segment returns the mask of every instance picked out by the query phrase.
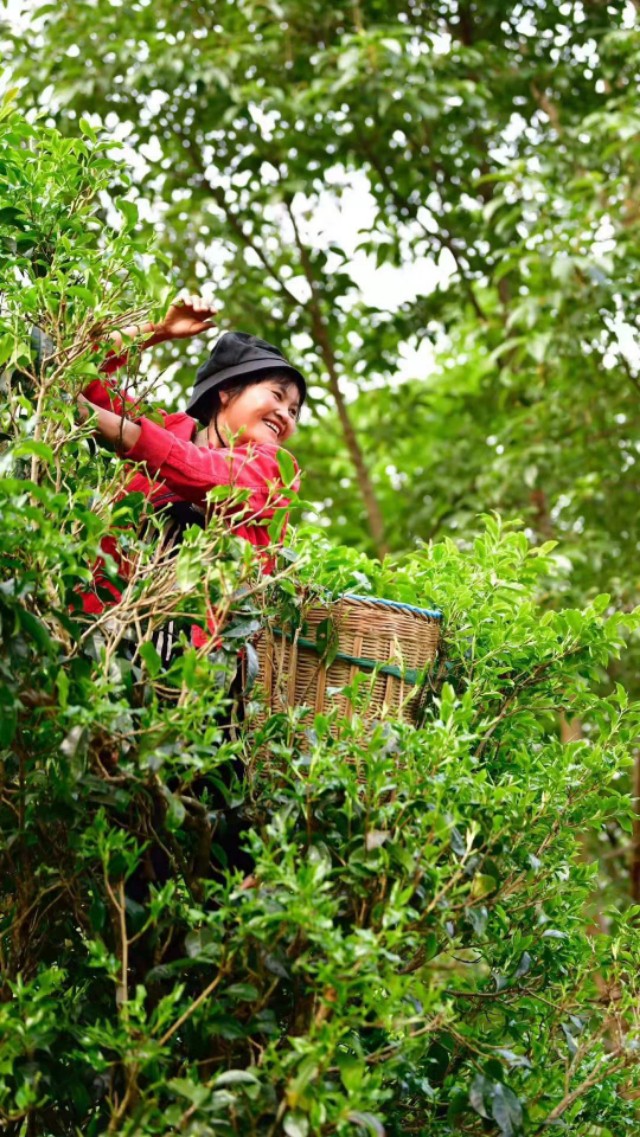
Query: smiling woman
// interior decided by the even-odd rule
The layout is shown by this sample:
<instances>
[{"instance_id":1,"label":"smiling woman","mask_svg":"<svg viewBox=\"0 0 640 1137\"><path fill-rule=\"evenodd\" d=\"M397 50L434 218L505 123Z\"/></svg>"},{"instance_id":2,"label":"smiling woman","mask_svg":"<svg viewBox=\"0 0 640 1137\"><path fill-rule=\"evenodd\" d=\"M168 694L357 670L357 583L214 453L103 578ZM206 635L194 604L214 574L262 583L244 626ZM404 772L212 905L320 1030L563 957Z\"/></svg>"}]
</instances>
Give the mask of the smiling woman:
<instances>
[{"instance_id":1,"label":"smiling woman","mask_svg":"<svg viewBox=\"0 0 640 1137\"><path fill-rule=\"evenodd\" d=\"M301 374L270 344L246 333L237 332L224 334L216 344L208 360L198 371L192 397L187 408L204 424L209 442L212 425L219 445L224 447L235 436L256 442L284 441L293 433L301 405L306 393L306 384ZM220 432L221 425L228 438L225 442ZM258 392L248 393L258 387Z\"/></svg>"},{"instance_id":2,"label":"smiling woman","mask_svg":"<svg viewBox=\"0 0 640 1137\"><path fill-rule=\"evenodd\" d=\"M142 492L156 510L162 510L172 524L174 540L192 523L205 527L211 509L221 508L207 503L207 494L216 487L229 487L230 496L241 490L242 503L223 514L234 534L265 551L270 541L267 524L277 510L288 506L292 490L298 489L297 466L292 458L293 485L284 485L279 457L281 445L292 436L306 391L305 379L272 344L246 333L229 331L220 337L206 362L199 369L187 413L168 414L160 410L161 424L136 412L136 402L115 392L108 379L91 382L78 399L80 417L85 419L93 412L98 435L116 448L119 454L138 467L127 484L128 492ZM127 336L149 335L144 347L166 340L196 335L211 328L214 311L196 296L172 306L161 324L126 329ZM106 603L118 602L122 591L103 574L104 563L96 565L93 589L81 597L85 612L100 613ZM102 547L127 577L115 539L109 538ZM208 633L192 628L192 642L200 648L216 634L213 626ZM111 353L102 368L107 375L126 361L126 356ZM122 337L114 335L115 348L122 346Z\"/></svg>"}]
</instances>

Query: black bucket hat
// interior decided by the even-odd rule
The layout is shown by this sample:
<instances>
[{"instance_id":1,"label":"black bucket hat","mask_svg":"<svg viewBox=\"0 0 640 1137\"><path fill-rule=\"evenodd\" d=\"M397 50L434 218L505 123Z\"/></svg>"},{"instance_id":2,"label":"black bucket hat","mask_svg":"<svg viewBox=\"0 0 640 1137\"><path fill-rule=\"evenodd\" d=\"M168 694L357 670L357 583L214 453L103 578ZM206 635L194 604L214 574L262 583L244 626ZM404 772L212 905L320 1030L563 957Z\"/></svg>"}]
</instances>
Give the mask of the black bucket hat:
<instances>
[{"instance_id":1,"label":"black bucket hat","mask_svg":"<svg viewBox=\"0 0 640 1137\"><path fill-rule=\"evenodd\" d=\"M227 332L218 339L207 361L198 369L192 395L186 410L207 426L212 392L230 380L252 379L264 371L288 376L298 386L302 402L306 396L306 383L300 372L290 364L277 348L263 340L250 334L241 332Z\"/></svg>"}]
</instances>

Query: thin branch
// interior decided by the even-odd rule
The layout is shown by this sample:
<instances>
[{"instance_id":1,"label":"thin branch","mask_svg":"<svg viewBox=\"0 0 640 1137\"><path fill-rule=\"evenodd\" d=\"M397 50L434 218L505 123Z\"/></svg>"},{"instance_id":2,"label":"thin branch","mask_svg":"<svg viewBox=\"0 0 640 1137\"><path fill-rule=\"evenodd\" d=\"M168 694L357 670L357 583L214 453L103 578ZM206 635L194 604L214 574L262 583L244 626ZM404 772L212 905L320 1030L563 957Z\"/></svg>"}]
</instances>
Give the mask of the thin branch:
<instances>
[{"instance_id":1,"label":"thin branch","mask_svg":"<svg viewBox=\"0 0 640 1137\"><path fill-rule=\"evenodd\" d=\"M440 248L446 247L454 258L461 281L476 315L483 322L487 322L487 317L478 300L471 281L462 263L453 238L447 231L439 227L437 233L431 232L417 216L414 210L412 218L428 240L437 242ZM374 149L365 139L361 144L364 152L388 194L392 199L397 210L406 209L407 205L388 176L384 167Z\"/></svg>"},{"instance_id":2,"label":"thin branch","mask_svg":"<svg viewBox=\"0 0 640 1137\"><path fill-rule=\"evenodd\" d=\"M193 164L198 172L201 186L209 193L224 214L229 226L244 247L252 250L258 258L268 274L276 283L283 299L293 308L299 309L305 307L287 287L276 267L272 264L262 248L245 229L242 218L230 207L223 187L214 185L208 177L201 156L191 142L187 148Z\"/></svg>"},{"instance_id":3,"label":"thin branch","mask_svg":"<svg viewBox=\"0 0 640 1137\"><path fill-rule=\"evenodd\" d=\"M600 1061L590 1075L586 1078L572 1091L566 1094L562 1100L554 1108L535 1132L540 1133L548 1126L554 1124L570 1106L583 1097L585 1093L604 1077L608 1078L624 1069L629 1062L626 1056L609 1066L604 1058Z\"/></svg>"},{"instance_id":4,"label":"thin branch","mask_svg":"<svg viewBox=\"0 0 640 1137\"><path fill-rule=\"evenodd\" d=\"M173 1035L192 1015L206 1000L218 986L227 973L229 966L229 961L227 964L221 968L218 974L176 1021L165 1033L160 1039L158 1044L160 1047L164 1046Z\"/></svg>"}]
</instances>

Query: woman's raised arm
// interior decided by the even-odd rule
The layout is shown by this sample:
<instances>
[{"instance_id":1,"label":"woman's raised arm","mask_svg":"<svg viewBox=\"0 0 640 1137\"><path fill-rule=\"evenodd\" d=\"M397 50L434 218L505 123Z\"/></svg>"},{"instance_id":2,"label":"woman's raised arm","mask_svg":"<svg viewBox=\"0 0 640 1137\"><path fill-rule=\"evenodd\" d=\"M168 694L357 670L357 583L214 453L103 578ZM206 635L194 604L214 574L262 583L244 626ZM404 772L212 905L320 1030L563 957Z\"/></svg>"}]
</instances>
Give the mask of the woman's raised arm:
<instances>
[{"instance_id":1,"label":"woman's raised arm","mask_svg":"<svg viewBox=\"0 0 640 1137\"><path fill-rule=\"evenodd\" d=\"M232 449L201 446L183 440L145 417L136 422L94 404L80 396L79 401L80 415L84 420L91 411L95 412L97 430L105 441L114 445L123 457L136 463L143 463L150 475L157 476L185 501L202 502L209 490L218 485L227 485L236 489L249 489L269 496L275 491L276 497L287 488L283 485L277 457L279 447L275 445L240 445ZM297 490L297 481L292 488Z\"/></svg>"},{"instance_id":2,"label":"woman's raised arm","mask_svg":"<svg viewBox=\"0 0 640 1137\"><path fill-rule=\"evenodd\" d=\"M130 354L124 340L134 341L144 336L148 337L140 346L143 351L155 344L181 338L189 338L207 331L214 326L215 309L206 301L197 295L190 295L172 303L163 320L159 323L145 322L138 325L130 325L119 331L113 331L110 336L113 347L101 364L100 373L108 378L127 363ZM133 414L136 401L129 394L118 392L109 379L94 380L83 389L83 398L92 404L105 410L112 410L118 415L122 415L127 407Z\"/></svg>"},{"instance_id":3,"label":"woman's raised arm","mask_svg":"<svg viewBox=\"0 0 640 1137\"><path fill-rule=\"evenodd\" d=\"M193 294L173 302L162 321L156 324L149 321L138 325L131 325L119 331L112 332L110 337L116 350L122 348L126 340L136 340L144 336L148 337L141 346L144 350L158 343L183 338L190 338L206 331L215 326L214 318L216 311L210 304L198 295Z\"/></svg>"}]
</instances>

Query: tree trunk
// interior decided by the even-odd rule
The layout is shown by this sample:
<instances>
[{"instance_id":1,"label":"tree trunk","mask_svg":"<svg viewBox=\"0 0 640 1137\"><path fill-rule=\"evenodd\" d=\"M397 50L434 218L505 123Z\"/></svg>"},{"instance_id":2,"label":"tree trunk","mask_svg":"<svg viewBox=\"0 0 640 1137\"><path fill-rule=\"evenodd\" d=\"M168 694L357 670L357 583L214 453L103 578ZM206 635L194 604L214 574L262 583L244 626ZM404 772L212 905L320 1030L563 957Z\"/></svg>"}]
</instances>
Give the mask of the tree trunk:
<instances>
[{"instance_id":1,"label":"tree trunk","mask_svg":"<svg viewBox=\"0 0 640 1137\"><path fill-rule=\"evenodd\" d=\"M311 294L308 304L312 334L327 371L330 391L334 399L346 446L355 470L357 481L367 516L369 529L378 557L382 560L389 551L385 536L383 517L361 446L340 386L337 364L327 325L323 315L315 277L307 249L301 237L291 202L287 201L287 207L303 269Z\"/></svg>"},{"instance_id":2,"label":"tree trunk","mask_svg":"<svg viewBox=\"0 0 640 1137\"><path fill-rule=\"evenodd\" d=\"M383 559L389 551L385 536L383 518L368 468L339 383L335 359L326 326L318 309L314 308L312 315L314 337L319 348L328 373L330 390L335 402L345 442L356 473L356 477L367 516L369 529L379 558Z\"/></svg>"},{"instance_id":3,"label":"tree trunk","mask_svg":"<svg viewBox=\"0 0 640 1137\"><path fill-rule=\"evenodd\" d=\"M579 741L582 737L582 724L581 720L577 718L573 719L568 719L563 712L560 716L560 734L562 743L565 744L575 741Z\"/></svg>"},{"instance_id":4,"label":"tree trunk","mask_svg":"<svg viewBox=\"0 0 640 1137\"><path fill-rule=\"evenodd\" d=\"M341 390L336 362L327 326L323 317L315 279L307 249L301 238L290 200L286 200L285 204L292 224L304 274L311 290L311 298L307 306L311 321L313 335L327 371L330 391L335 402L339 420L347 449L355 471L356 479L365 509L370 534L378 557L382 560L389 551L385 536L382 513L358 437ZM299 307L300 303L287 287L261 248L245 230L241 220L229 206L223 188L212 184L206 175L201 155L193 145L188 149L203 184L224 213L230 226L240 243L254 251L267 271L277 283L283 298L294 307Z\"/></svg>"},{"instance_id":5,"label":"tree trunk","mask_svg":"<svg viewBox=\"0 0 640 1137\"><path fill-rule=\"evenodd\" d=\"M633 774L632 797L634 816L632 834L630 873L631 897L635 903L640 902L640 751L635 758Z\"/></svg>"}]
</instances>

